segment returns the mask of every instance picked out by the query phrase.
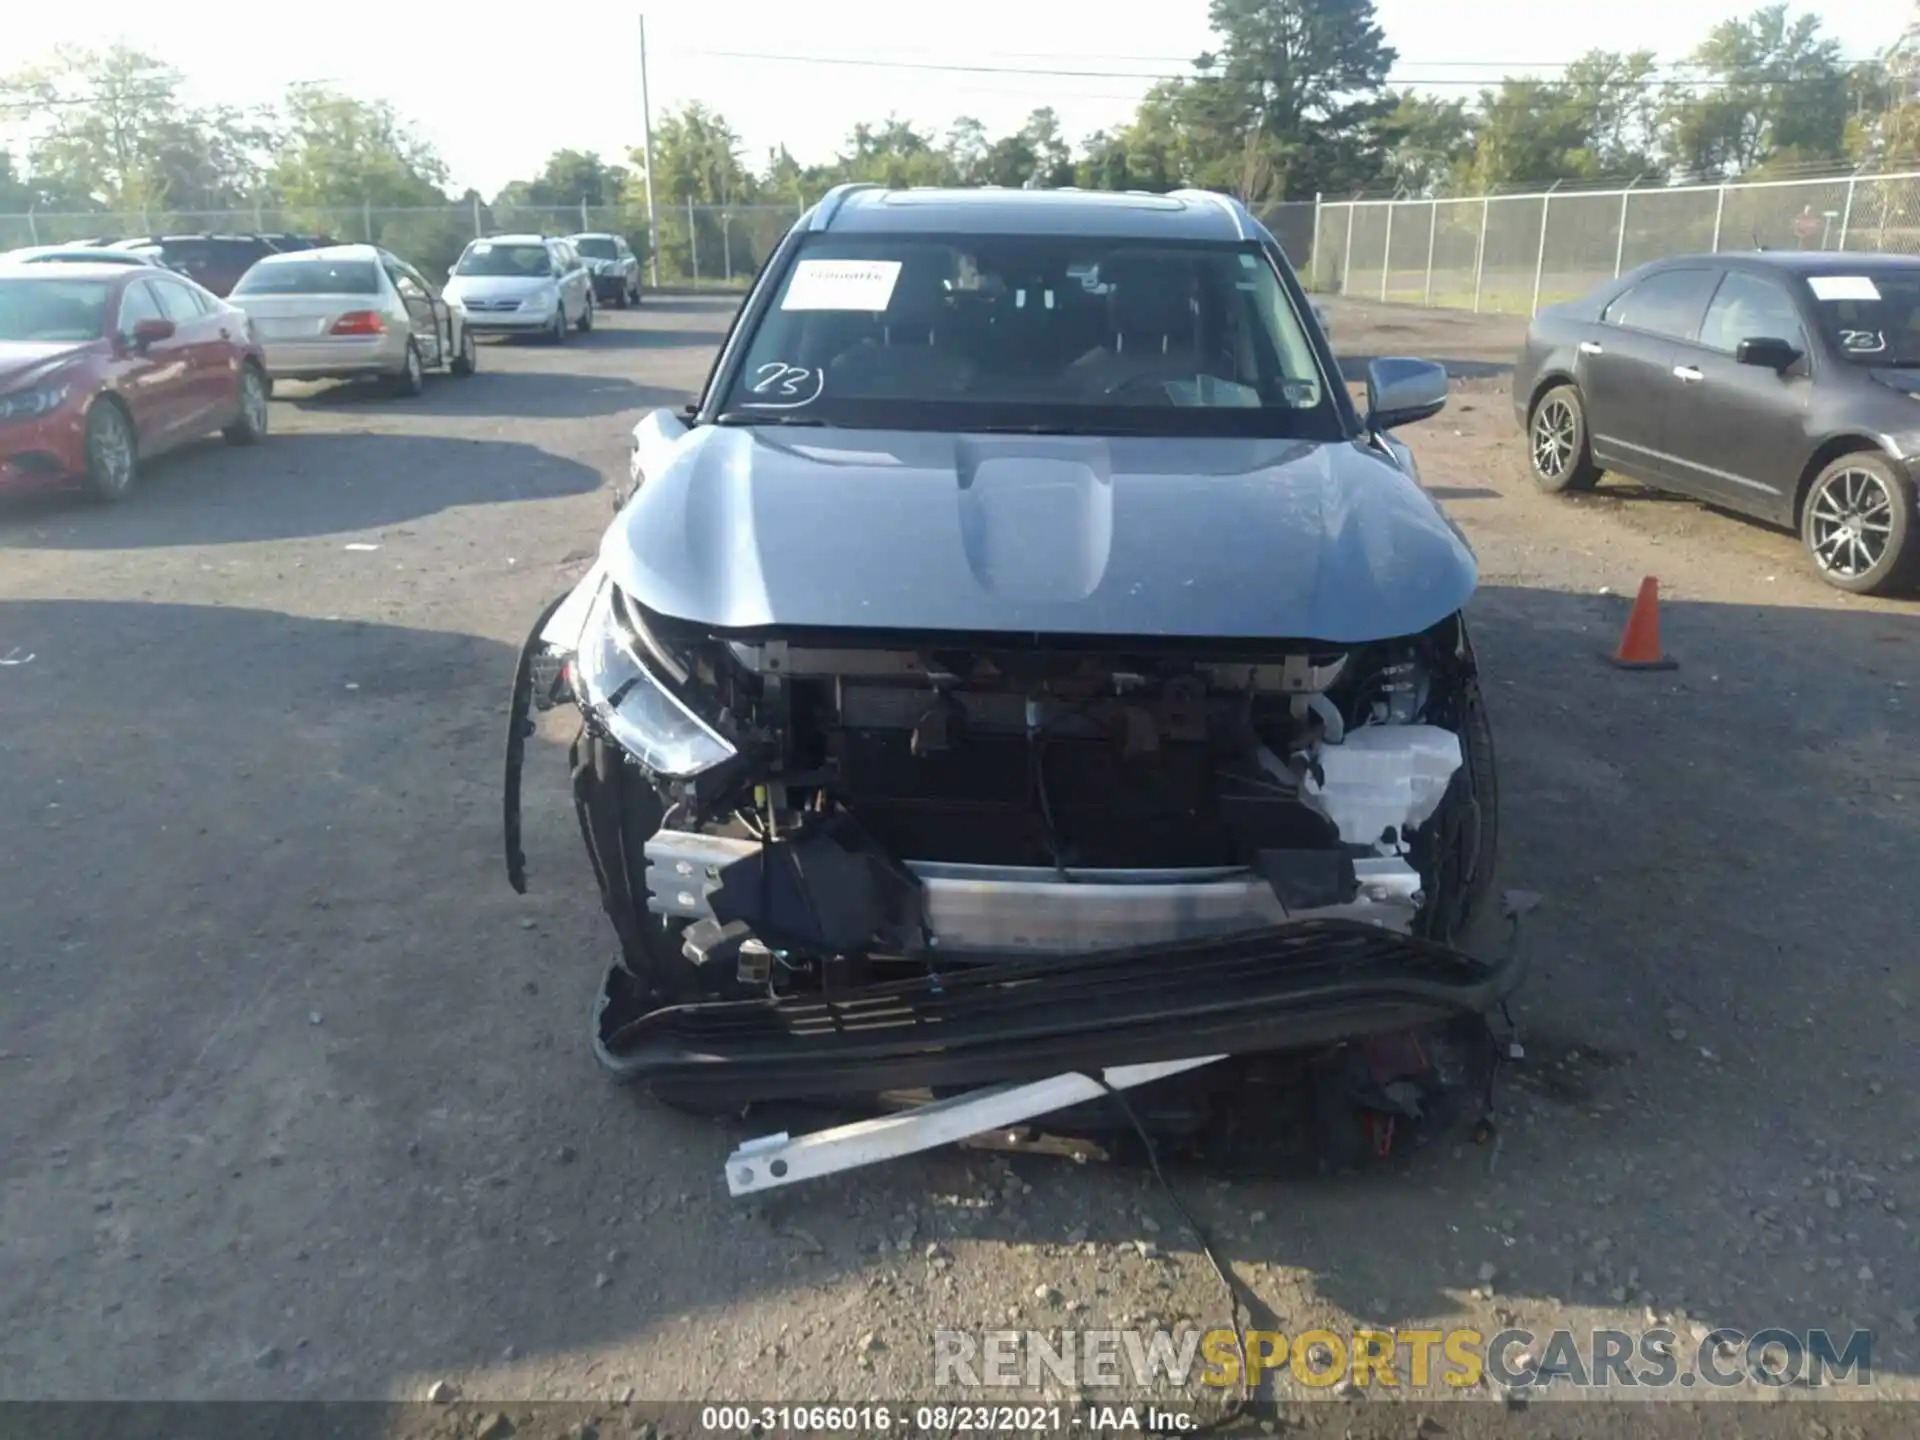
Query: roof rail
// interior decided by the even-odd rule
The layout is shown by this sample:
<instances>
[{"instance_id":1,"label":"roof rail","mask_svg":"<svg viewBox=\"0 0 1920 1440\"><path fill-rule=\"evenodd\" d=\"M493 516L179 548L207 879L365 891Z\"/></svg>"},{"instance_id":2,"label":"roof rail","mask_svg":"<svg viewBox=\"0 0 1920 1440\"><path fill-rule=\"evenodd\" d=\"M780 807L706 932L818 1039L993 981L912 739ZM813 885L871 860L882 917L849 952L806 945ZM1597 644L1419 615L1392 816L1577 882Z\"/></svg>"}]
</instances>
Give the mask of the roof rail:
<instances>
[{"instance_id":1,"label":"roof rail","mask_svg":"<svg viewBox=\"0 0 1920 1440\"><path fill-rule=\"evenodd\" d=\"M854 192L887 188L875 182L848 182L836 186L829 190L815 208L809 227L810 231L818 232L826 230L848 196Z\"/></svg>"},{"instance_id":2,"label":"roof rail","mask_svg":"<svg viewBox=\"0 0 1920 1440\"><path fill-rule=\"evenodd\" d=\"M1205 202L1224 210L1233 221L1238 239L1245 240L1251 238L1246 222L1249 217L1243 206L1236 200L1216 192L1192 188L1184 188L1170 192L1171 197L1191 202Z\"/></svg>"}]
</instances>

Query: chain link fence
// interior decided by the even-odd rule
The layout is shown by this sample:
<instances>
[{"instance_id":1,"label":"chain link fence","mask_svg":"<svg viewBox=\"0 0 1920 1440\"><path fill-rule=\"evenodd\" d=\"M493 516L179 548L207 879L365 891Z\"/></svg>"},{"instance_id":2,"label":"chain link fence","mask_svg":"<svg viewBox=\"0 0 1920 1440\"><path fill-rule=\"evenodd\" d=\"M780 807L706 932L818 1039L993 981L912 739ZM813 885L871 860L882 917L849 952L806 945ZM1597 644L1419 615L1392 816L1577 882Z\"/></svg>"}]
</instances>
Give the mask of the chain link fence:
<instances>
[{"instance_id":1,"label":"chain link fence","mask_svg":"<svg viewBox=\"0 0 1920 1440\"><path fill-rule=\"evenodd\" d=\"M1521 315L1580 294L1646 261L1671 254L1755 248L1920 254L1920 176L1919 172L1713 186L1653 187L1443 199L1284 202L1258 212L1311 289L1378 300ZM470 239L491 234L606 232L622 234L662 286L743 288L800 215L805 204L717 206L661 204L656 209L658 256L651 255L645 206L492 206L477 201L417 209L366 205L137 212L34 212L0 215L0 248L161 234L242 234L283 232L381 244L441 279Z\"/></svg>"},{"instance_id":2,"label":"chain link fence","mask_svg":"<svg viewBox=\"0 0 1920 1440\"><path fill-rule=\"evenodd\" d=\"M1311 289L1362 298L1520 315L1576 297L1646 261L1677 254L1758 248L1920 254L1920 172L1711 186L1650 187L1608 191L1559 191L1462 199L1417 199L1318 203L1307 240L1281 241Z\"/></svg>"},{"instance_id":3,"label":"chain link fence","mask_svg":"<svg viewBox=\"0 0 1920 1440\"><path fill-rule=\"evenodd\" d=\"M378 243L442 280L469 240L487 235L530 232L561 236L583 232L620 233L642 259L644 278L652 279L647 212L644 206L492 206L476 201L458 205L418 208L386 208L368 205L128 212L35 212L0 215L0 251L19 247L157 235L290 233L336 241ZM711 288L743 287L805 209L797 204L772 206L657 206L659 284Z\"/></svg>"}]
</instances>

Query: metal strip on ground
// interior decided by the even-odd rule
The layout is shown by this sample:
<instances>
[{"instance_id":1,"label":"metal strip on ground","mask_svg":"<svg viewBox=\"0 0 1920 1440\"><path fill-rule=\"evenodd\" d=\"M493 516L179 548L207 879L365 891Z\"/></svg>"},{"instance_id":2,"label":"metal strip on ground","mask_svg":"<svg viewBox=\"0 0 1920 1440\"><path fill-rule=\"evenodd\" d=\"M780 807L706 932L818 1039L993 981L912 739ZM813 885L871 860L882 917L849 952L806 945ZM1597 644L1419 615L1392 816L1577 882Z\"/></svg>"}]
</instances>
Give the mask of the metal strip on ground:
<instances>
[{"instance_id":1,"label":"metal strip on ground","mask_svg":"<svg viewBox=\"0 0 1920 1440\"><path fill-rule=\"evenodd\" d=\"M1061 1110L1116 1090L1123 1090L1220 1061L1225 1055L1211 1055L1184 1060L1117 1066L1102 1072L1103 1082L1083 1073L1071 1072L1035 1082L990 1088L934 1102L901 1113L848 1124L794 1138L783 1132L744 1143L726 1161L726 1180L732 1196L751 1194L945 1145Z\"/></svg>"}]
</instances>

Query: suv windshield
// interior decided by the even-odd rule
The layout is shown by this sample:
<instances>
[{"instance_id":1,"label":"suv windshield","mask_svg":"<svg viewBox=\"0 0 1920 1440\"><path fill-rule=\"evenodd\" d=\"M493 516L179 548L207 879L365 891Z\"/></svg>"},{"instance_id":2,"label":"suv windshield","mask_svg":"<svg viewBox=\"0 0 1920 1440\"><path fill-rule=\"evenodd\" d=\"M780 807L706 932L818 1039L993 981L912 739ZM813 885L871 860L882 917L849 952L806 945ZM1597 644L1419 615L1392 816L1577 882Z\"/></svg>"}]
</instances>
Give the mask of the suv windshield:
<instances>
[{"instance_id":1,"label":"suv windshield","mask_svg":"<svg viewBox=\"0 0 1920 1440\"><path fill-rule=\"evenodd\" d=\"M247 272L232 292L236 295L292 295L315 294L346 295L374 295L380 292L377 267L370 261L299 259L262 261Z\"/></svg>"},{"instance_id":2,"label":"suv windshield","mask_svg":"<svg viewBox=\"0 0 1920 1440\"><path fill-rule=\"evenodd\" d=\"M535 278L547 278L554 268L550 253L545 245L534 243L506 244L479 240L470 245L454 268L454 275Z\"/></svg>"},{"instance_id":3,"label":"suv windshield","mask_svg":"<svg viewBox=\"0 0 1920 1440\"><path fill-rule=\"evenodd\" d=\"M576 238L573 242L575 249L583 256L592 258L612 260L618 258L615 244L612 238L585 236Z\"/></svg>"},{"instance_id":4,"label":"suv windshield","mask_svg":"<svg viewBox=\"0 0 1920 1440\"><path fill-rule=\"evenodd\" d=\"M764 311L722 406L729 423L803 423L913 429L1066 431L1336 438L1341 432L1316 355L1280 277L1258 244L1166 242L1061 236L823 236L808 240Z\"/></svg>"},{"instance_id":5,"label":"suv windshield","mask_svg":"<svg viewBox=\"0 0 1920 1440\"><path fill-rule=\"evenodd\" d=\"M50 342L85 341L103 336L110 284L104 281L60 278L54 275L0 278L0 341Z\"/></svg>"},{"instance_id":6,"label":"suv windshield","mask_svg":"<svg viewBox=\"0 0 1920 1440\"><path fill-rule=\"evenodd\" d=\"M1849 273L1807 277L1821 327L1834 351L1848 361L1865 365L1920 367L1920 269L1864 266Z\"/></svg>"}]
</instances>

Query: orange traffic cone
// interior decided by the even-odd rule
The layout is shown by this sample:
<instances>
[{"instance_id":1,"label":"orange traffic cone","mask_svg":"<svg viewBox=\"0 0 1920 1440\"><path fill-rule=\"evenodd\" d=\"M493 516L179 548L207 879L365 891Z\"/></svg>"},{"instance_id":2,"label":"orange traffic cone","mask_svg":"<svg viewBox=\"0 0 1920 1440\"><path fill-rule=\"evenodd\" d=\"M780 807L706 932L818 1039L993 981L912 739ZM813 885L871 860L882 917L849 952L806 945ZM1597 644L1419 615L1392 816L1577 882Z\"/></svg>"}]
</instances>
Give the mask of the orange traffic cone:
<instances>
[{"instance_id":1,"label":"orange traffic cone","mask_svg":"<svg viewBox=\"0 0 1920 1440\"><path fill-rule=\"evenodd\" d=\"M1609 658L1615 667L1637 670L1668 670L1677 668L1677 662L1663 653L1661 647L1658 610L1658 582L1656 577L1648 576L1643 579L1617 649Z\"/></svg>"}]
</instances>

